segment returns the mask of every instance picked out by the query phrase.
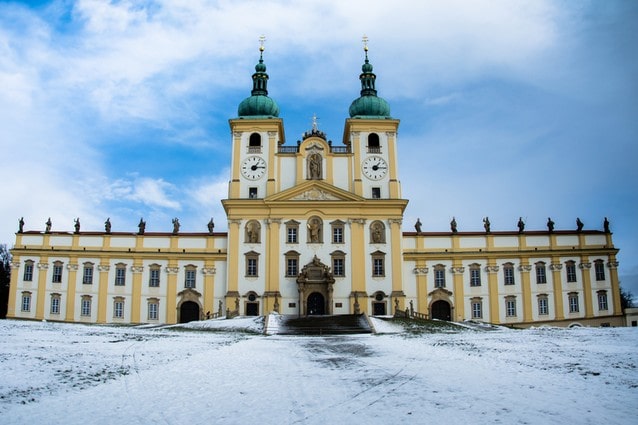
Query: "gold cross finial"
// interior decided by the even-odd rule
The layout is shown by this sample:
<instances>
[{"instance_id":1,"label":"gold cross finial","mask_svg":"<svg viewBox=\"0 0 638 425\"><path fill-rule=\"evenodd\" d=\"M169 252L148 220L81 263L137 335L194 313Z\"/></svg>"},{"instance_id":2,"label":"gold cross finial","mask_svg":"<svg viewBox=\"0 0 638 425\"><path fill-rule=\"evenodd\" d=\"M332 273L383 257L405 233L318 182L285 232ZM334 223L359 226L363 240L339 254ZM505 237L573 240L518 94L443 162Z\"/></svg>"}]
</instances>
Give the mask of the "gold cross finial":
<instances>
[{"instance_id":1,"label":"gold cross finial","mask_svg":"<svg viewBox=\"0 0 638 425\"><path fill-rule=\"evenodd\" d=\"M367 52L368 50L368 42L369 38L364 34L362 38L362 40L364 47L364 51Z\"/></svg>"},{"instance_id":2,"label":"gold cross finial","mask_svg":"<svg viewBox=\"0 0 638 425\"><path fill-rule=\"evenodd\" d=\"M259 48L260 52L263 52L265 48L264 47L264 43L266 39L265 35L261 35L259 38L260 47Z\"/></svg>"}]
</instances>

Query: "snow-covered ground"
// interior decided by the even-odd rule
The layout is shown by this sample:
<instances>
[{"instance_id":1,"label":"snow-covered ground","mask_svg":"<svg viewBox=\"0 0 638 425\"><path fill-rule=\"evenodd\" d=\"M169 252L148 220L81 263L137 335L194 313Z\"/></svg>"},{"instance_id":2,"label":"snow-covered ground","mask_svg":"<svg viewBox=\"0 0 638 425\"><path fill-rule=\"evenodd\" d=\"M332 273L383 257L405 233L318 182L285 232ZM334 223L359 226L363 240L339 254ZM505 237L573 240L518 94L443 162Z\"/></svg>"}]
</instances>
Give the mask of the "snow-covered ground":
<instances>
[{"instance_id":1,"label":"snow-covered ground","mask_svg":"<svg viewBox=\"0 0 638 425\"><path fill-rule=\"evenodd\" d=\"M444 327L439 333L403 332L400 326L375 320L375 326L386 334L336 337L292 337L260 335L264 318L205 321L184 327L122 327L0 320L0 369L0 420L2 424L111 424L115 423L212 424L294 424L394 424L398 423L503 424L638 424L638 328L543 328L518 331L503 329L484 331L468 328L454 331Z\"/></svg>"}]
</instances>

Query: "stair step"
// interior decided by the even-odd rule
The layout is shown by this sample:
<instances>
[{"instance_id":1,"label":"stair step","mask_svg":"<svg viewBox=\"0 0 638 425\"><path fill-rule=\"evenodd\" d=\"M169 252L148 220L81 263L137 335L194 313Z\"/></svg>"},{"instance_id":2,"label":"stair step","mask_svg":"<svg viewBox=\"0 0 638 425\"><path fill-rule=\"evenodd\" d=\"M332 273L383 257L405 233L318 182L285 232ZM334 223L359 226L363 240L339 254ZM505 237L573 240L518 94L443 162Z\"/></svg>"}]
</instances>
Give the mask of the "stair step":
<instances>
[{"instance_id":1,"label":"stair step","mask_svg":"<svg viewBox=\"0 0 638 425\"><path fill-rule=\"evenodd\" d=\"M351 334L373 333L366 318L362 313L358 315L313 316L297 318L295 317L285 317L280 321L277 333L284 335L328 335Z\"/></svg>"}]
</instances>

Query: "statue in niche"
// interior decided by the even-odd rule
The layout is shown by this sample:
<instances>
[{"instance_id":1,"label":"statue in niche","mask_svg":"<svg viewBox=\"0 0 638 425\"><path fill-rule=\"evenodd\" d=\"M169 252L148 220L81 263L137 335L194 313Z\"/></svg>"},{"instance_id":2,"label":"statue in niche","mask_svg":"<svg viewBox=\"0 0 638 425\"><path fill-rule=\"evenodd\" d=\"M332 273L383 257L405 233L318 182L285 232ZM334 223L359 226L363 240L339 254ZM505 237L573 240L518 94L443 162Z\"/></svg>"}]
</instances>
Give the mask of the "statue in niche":
<instances>
[{"instance_id":1,"label":"statue in niche","mask_svg":"<svg viewBox=\"0 0 638 425\"><path fill-rule=\"evenodd\" d=\"M180 227L180 223L178 218L177 217L173 219L172 218L173 230L172 234L178 234Z\"/></svg>"},{"instance_id":2,"label":"statue in niche","mask_svg":"<svg viewBox=\"0 0 638 425\"><path fill-rule=\"evenodd\" d=\"M549 232L553 232L554 230L554 226L556 224L552 221L550 217L548 217L547 226Z\"/></svg>"},{"instance_id":3,"label":"statue in niche","mask_svg":"<svg viewBox=\"0 0 638 425\"><path fill-rule=\"evenodd\" d=\"M310 220L307 224L309 243L320 243L321 221L317 218L315 218Z\"/></svg>"},{"instance_id":4,"label":"statue in niche","mask_svg":"<svg viewBox=\"0 0 638 425\"><path fill-rule=\"evenodd\" d=\"M256 221L252 221L247 224L246 229L246 241L250 243L259 243L260 229L259 225Z\"/></svg>"},{"instance_id":5,"label":"statue in niche","mask_svg":"<svg viewBox=\"0 0 638 425\"><path fill-rule=\"evenodd\" d=\"M235 311L239 312L239 306L240 302L239 297L236 297L235 302Z\"/></svg>"},{"instance_id":6,"label":"statue in niche","mask_svg":"<svg viewBox=\"0 0 638 425\"><path fill-rule=\"evenodd\" d=\"M222 300L219 300L218 305L218 313L221 317L222 311L222 307L223 305Z\"/></svg>"},{"instance_id":7,"label":"statue in niche","mask_svg":"<svg viewBox=\"0 0 638 425\"><path fill-rule=\"evenodd\" d=\"M522 233L523 232L525 227L525 223L523 222L522 217L519 217L518 223L517 224L519 232L520 233Z\"/></svg>"},{"instance_id":8,"label":"statue in niche","mask_svg":"<svg viewBox=\"0 0 638 425\"><path fill-rule=\"evenodd\" d=\"M373 243L384 243L384 228L382 224L378 222L374 222L372 226L371 233L371 238Z\"/></svg>"},{"instance_id":9,"label":"statue in niche","mask_svg":"<svg viewBox=\"0 0 638 425\"><path fill-rule=\"evenodd\" d=\"M490 227L491 225L488 217L486 217L483 219L483 223L484 227L486 233L490 233Z\"/></svg>"},{"instance_id":10,"label":"statue in niche","mask_svg":"<svg viewBox=\"0 0 638 425\"><path fill-rule=\"evenodd\" d=\"M50 216L45 224L45 233L50 233L52 225L51 219Z\"/></svg>"},{"instance_id":11,"label":"statue in niche","mask_svg":"<svg viewBox=\"0 0 638 425\"><path fill-rule=\"evenodd\" d=\"M454 216L450 223L451 232L453 233L457 233L457 223L455 219L455 217Z\"/></svg>"},{"instance_id":12,"label":"statue in niche","mask_svg":"<svg viewBox=\"0 0 638 425\"><path fill-rule=\"evenodd\" d=\"M140 235L144 235L145 231L146 222L141 218L139 223L138 224L138 234Z\"/></svg>"},{"instance_id":13,"label":"statue in niche","mask_svg":"<svg viewBox=\"0 0 638 425\"><path fill-rule=\"evenodd\" d=\"M604 228L604 232L606 233L610 233L610 223L606 216L604 219L604 224L603 222Z\"/></svg>"},{"instance_id":14,"label":"statue in niche","mask_svg":"<svg viewBox=\"0 0 638 425\"><path fill-rule=\"evenodd\" d=\"M19 224L18 233L23 233L25 221L24 223L24 220L22 216L19 220Z\"/></svg>"},{"instance_id":15,"label":"statue in niche","mask_svg":"<svg viewBox=\"0 0 638 425\"><path fill-rule=\"evenodd\" d=\"M79 217L74 220L74 231L77 235L80 231L80 221Z\"/></svg>"},{"instance_id":16,"label":"statue in niche","mask_svg":"<svg viewBox=\"0 0 638 425\"><path fill-rule=\"evenodd\" d=\"M322 159L321 154L315 153L308 156L308 175L310 180L318 180L322 179Z\"/></svg>"},{"instance_id":17,"label":"statue in niche","mask_svg":"<svg viewBox=\"0 0 638 425\"><path fill-rule=\"evenodd\" d=\"M110 218L111 217L107 218L104 224L105 226L105 232L108 234L112 233L111 232L111 225Z\"/></svg>"},{"instance_id":18,"label":"statue in niche","mask_svg":"<svg viewBox=\"0 0 638 425\"><path fill-rule=\"evenodd\" d=\"M422 223L421 223L419 218L417 218L417 220L415 224L415 228L417 232L417 233L421 233L421 229Z\"/></svg>"},{"instance_id":19,"label":"statue in niche","mask_svg":"<svg viewBox=\"0 0 638 425\"><path fill-rule=\"evenodd\" d=\"M211 218L207 225L208 230L209 234L213 234L214 226L213 218Z\"/></svg>"},{"instance_id":20,"label":"statue in niche","mask_svg":"<svg viewBox=\"0 0 638 425\"><path fill-rule=\"evenodd\" d=\"M583 228L584 224L580 219L580 218L577 217L576 221L577 227L577 232L581 232Z\"/></svg>"}]
</instances>

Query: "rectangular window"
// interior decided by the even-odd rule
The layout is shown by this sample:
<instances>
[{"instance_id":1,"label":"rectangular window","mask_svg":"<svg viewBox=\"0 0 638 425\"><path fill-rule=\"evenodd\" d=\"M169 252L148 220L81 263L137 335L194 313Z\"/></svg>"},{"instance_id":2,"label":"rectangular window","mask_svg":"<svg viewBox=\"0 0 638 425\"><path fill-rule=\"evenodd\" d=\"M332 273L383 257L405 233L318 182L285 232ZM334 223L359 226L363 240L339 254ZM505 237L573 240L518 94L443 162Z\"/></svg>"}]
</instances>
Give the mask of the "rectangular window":
<instances>
[{"instance_id":1,"label":"rectangular window","mask_svg":"<svg viewBox=\"0 0 638 425\"><path fill-rule=\"evenodd\" d=\"M118 286L123 286L125 285L125 281L126 269L123 267L117 267L116 270L115 281L115 285Z\"/></svg>"},{"instance_id":2,"label":"rectangular window","mask_svg":"<svg viewBox=\"0 0 638 425\"><path fill-rule=\"evenodd\" d=\"M25 266L23 278L24 281L32 281L33 279L33 263L25 263Z\"/></svg>"},{"instance_id":3,"label":"rectangular window","mask_svg":"<svg viewBox=\"0 0 638 425\"><path fill-rule=\"evenodd\" d=\"M479 301L473 301L472 304L472 318L474 319L478 319L482 318L482 303Z\"/></svg>"},{"instance_id":4,"label":"rectangular window","mask_svg":"<svg viewBox=\"0 0 638 425\"><path fill-rule=\"evenodd\" d=\"M334 228L333 226L333 243L339 243L339 244L343 243L343 227L339 226L335 226Z\"/></svg>"},{"instance_id":5,"label":"rectangular window","mask_svg":"<svg viewBox=\"0 0 638 425\"><path fill-rule=\"evenodd\" d=\"M608 306L607 293L605 292L599 292L598 295L598 304L599 310L608 310Z\"/></svg>"},{"instance_id":6,"label":"rectangular window","mask_svg":"<svg viewBox=\"0 0 638 425\"><path fill-rule=\"evenodd\" d=\"M546 274L546 269L544 264L537 264L536 267L536 283L539 284L543 284L547 283Z\"/></svg>"},{"instance_id":7,"label":"rectangular window","mask_svg":"<svg viewBox=\"0 0 638 425\"><path fill-rule=\"evenodd\" d=\"M510 266L506 266L508 267L504 267L504 284L507 285L513 285L515 284L514 277L514 268Z\"/></svg>"},{"instance_id":8,"label":"rectangular window","mask_svg":"<svg viewBox=\"0 0 638 425\"><path fill-rule=\"evenodd\" d=\"M476 268L471 268L470 271L470 286L481 286L480 271L480 269Z\"/></svg>"},{"instance_id":9,"label":"rectangular window","mask_svg":"<svg viewBox=\"0 0 638 425\"><path fill-rule=\"evenodd\" d=\"M117 318L123 318L124 316L124 302L122 301L115 301L114 304L114 317Z\"/></svg>"},{"instance_id":10,"label":"rectangular window","mask_svg":"<svg viewBox=\"0 0 638 425\"><path fill-rule=\"evenodd\" d=\"M508 298L507 300L506 298L506 316L509 317L516 317L516 301L517 300Z\"/></svg>"},{"instance_id":11,"label":"rectangular window","mask_svg":"<svg viewBox=\"0 0 638 425\"><path fill-rule=\"evenodd\" d=\"M289 258L287 259L286 272L287 276L297 276L298 272L298 262L297 258Z\"/></svg>"},{"instance_id":12,"label":"rectangular window","mask_svg":"<svg viewBox=\"0 0 638 425\"><path fill-rule=\"evenodd\" d=\"M332 265L333 263L333 275L341 277L345 276L344 263L344 259L342 258L333 258Z\"/></svg>"},{"instance_id":13,"label":"rectangular window","mask_svg":"<svg viewBox=\"0 0 638 425\"><path fill-rule=\"evenodd\" d=\"M575 263L571 262L572 263L567 263L566 266L567 282L568 282L572 283L577 282L576 269Z\"/></svg>"},{"instance_id":14,"label":"rectangular window","mask_svg":"<svg viewBox=\"0 0 638 425\"><path fill-rule=\"evenodd\" d=\"M249 187L249 198L252 199L256 199L258 196L258 191L257 187Z\"/></svg>"},{"instance_id":15,"label":"rectangular window","mask_svg":"<svg viewBox=\"0 0 638 425\"><path fill-rule=\"evenodd\" d=\"M83 270L83 274L82 283L85 284L92 284L93 278L93 266L91 265L85 265Z\"/></svg>"},{"instance_id":16,"label":"rectangular window","mask_svg":"<svg viewBox=\"0 0 638 425\"><path fill-rule=\"evenodd\" d=\"M604 281L605 279L605 274L604 265L602 261L597 261L594 263L595 271L595 277L596 281Z\"/></svg>"},{"instance_id":17,"label":"rectangular window","mask_svg":"<svg viewBox=\"0 0 638 425\"><path fill-rule=\"evenodd\" d=\"M159 306L157 302L152 302L148 304L148 319L151 320L158 320L158 312Z\"/></svg>"},{"instance_id":18,"label":"rectangular window","mask_svg":"<svg viewBox=\"0 0 638 425\"><path fill-rule=\"evenodd\" d=\"M298 228L296 227L288 227L287 230L287 243L298 243Z\"/></svg>"},{"instance_id":19,"label":"rectangular window","mask_svg":"<svg viewBox=\"0 0 638 425\"><path fill-rule=\"evenodd\" d=\"M257 276L257 258L247 258L247 262L246 273L247 276Z\"/></svg>"},{"instance_id":20,"label":"rectangular window","mask_svg":"<svg viewBox=\"0 0 638 425\"><path fill-rule=\"evenodd\" d=\"M30 294L23 294L22 299L21 307L21 311L26 312L30 312L31 296Z\"/></svg>"},{"instance_id":21,"label":"rectangular window","mask_svg":"<svg viewBox=\"0 0 638 425\"><path fill-rule=\"evenodd\" d=\"M372 199L380 199L381 197L381 188L377 187L373 187L372 190Z\"/></svg>"},{"instance_id":22,"label":"rectangular window","mask_svg":"<svg viewBox=\"0 0 638 425\"><path fill-rule=\"evenodd\" d=\"M53 268L52 281L54 283L61 283L62 279L62 272L63 268L61 264L54 264Z\"/></svg>"},{"instance_id":23,"label":"rectangular window","mask_svg":"<svg viewBox=\"0 0 638 425\"><path fill-rule=\"evenodd\" d=\"M548 299L543 297L538 299L538 314L541 315L548 315Z\"/></svg>"},{"instance_id":24,"label":"rectangular window","mask_svg":"<svg viewBox=\"0 0 638 425\"><path fill-rule=\"evenodd\" d=\"M383 276L385 275L384 268L384 258L380 258L376 257L378 258L373 258L373 276L377 276L378 277Z\"/></svg>"},{"instance_id":25,"label":"rectangular window","mask_svg":"<svg viewBox=\"0 0 638 425\"><path fill-rule=\"evenodd\" d=\"M569 297L569 312L572 313L578 313L579 311L579 303L578 294L570 294Z\"/></svg>"},{"instance_id":26,"label":"rectangular window","mask_svg":"<svg viewBox=\"0 0 638 425\"><path fill-rule=\"evenodd\" d=\"M57 296L52 298L51 299L51 314L59 314L60 312L60 300L59 296Z\"/></svg>"},{"instance_id":27,"label":"rectangular window","mask_svg":"<svg viewBox=\"0 0 638 425\"><path fill-rule=\"evenodd\" d=\"M441 288L445 287L445 270L442 268L438 268L434 270L434 280L435 288Z\"/></svg>"},{"instance_id":28,"label":"rectangular window","mask_svg":"<svg viewBox=\"0 0 638 425\"><path fill-rule=\"evenodd\" d=\"M150 268L149 281L149 286L152 287L159 287L160 285L160 269L158 268L152 268L151 270Z\"/></svg>"},{"instance_id":29,"label":"rectangular window","mask_svg":"<svg viewBox=\"0 0 638 425\"><path fill-rule=\"evenodd\" d=\"M196 270L192 269L187 269L185 272L185 288L195 288L196 286Z\"/></svg>"},{"instance_id":30,"label":"rectangular window","mask_svg":"<svg viewBox=\"0 0 638 425\"><path fill-rule=\"evenodd\" d=\"M90 316L91 314L91 299L82 299L81 304L81 316Z\"/></svg>"}]
</instances>

